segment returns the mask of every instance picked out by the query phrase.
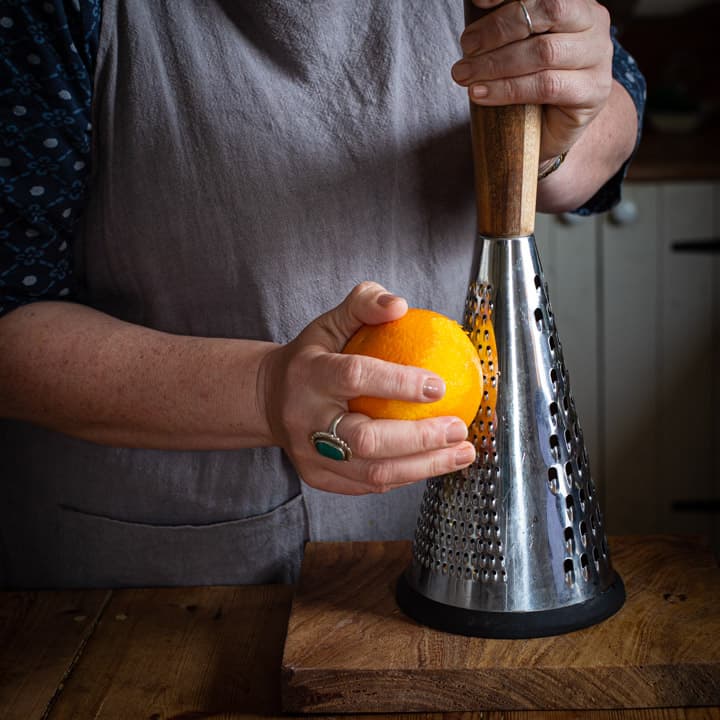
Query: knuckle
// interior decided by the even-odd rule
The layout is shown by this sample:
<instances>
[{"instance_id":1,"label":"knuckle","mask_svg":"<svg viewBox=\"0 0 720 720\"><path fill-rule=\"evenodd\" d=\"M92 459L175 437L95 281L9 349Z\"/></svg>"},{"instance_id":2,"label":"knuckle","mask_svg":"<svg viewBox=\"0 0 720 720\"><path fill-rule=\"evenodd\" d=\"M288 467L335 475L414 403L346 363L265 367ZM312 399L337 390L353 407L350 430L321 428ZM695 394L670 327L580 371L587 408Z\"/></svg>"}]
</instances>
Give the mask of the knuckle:
<instances>
[{"instance_id":1,"label":"knuckle","mask_svg":"<svg viewBox=\"0 0 720 720\"><path fill-rule=\"evenodd\" d=\"M500 96L505 99L508 104L513 104L520 101L521 97L521 93L520 89L512 79L507 79L500 81L498 88Z\"/></svg>"},{"instance_id":2,"label":"knuckle","mask_svg":"<svg viewBox=\"0 0 720 720\"><path fill-rule=\"evenodd\" d=\"M499 60L490 53L483 59L483 77L489 79L497 78L503 76L504 70L498 61Z\"/></svg>"},{"instance_id":3,"label":"knuckle","mask_svg":"<svg viewBox=\"0 0 720 720\"><path fill-rule=\"evenodd\" d=\"M350 298L354 299L377 287L376 283L368 280L364 280L356 285L350 292Z\"/></svg>"},{"instance_id":4,"label":"knuckle","mask_svg":"<svg viewBox=\"0 0 720 720\"><path fill-rule=\"evenodd\" d=\"M597 23L600 27L609 31L611 24L611 16L609 10L603 5L597 2L594 5L595 12L597 16Z\"/></svg>"},{"instance_id":5,"label":"knuckle","mask_svg":"<svg viewBox=\"0 0 720 720\"><path fill-rule=\"evenodd\" d=\"M561 41L555 36L549 34L538 36L536 39L535 47L538 61L543 68L551 68L560 64L563 58L563 49Z\"/></svg>"},{"instance_id":6,"label":"knuckle","mask_svg":"<svg viewBox=\"0 0 720 720\"><path fill-rule=\"evenodd\" d=\"M493 33L494 37L499 39L512 38L517 34L517 22L515 18L502 13L494 13L489 16L494 22Z\"/></svg>"},{"instance_id":7,"label":"knuckle","mask_svg":"<svg viewBox=\"0 0 720 720\"><path fill-rule=\"evenodd\" d=\"M355 454L361 457L372 457L377 453L378 447L378 439L376 434L367 423L356 430L348 440Z\"/></svg>"},{"instance_id":8,"label":"knuckle","mask_svg":"<svg viewBox=\"0 0 720 720\"><path fill-rule=\"evenodd\" d=\"M568 6L568 0L544 0L544 11L546 16L551 24L554 25L567 16L570 9Z\"/></svg>"},{"instance_id":9,"label":"knuckle","mask_svg":"<svg viewBox=\"0 0 720 720\"><path fill-rule=\"evenodd\" d=\"M444 444L444 434L440 438L440 430L432 425L424 424L419 424L419 451L428 451L436 448Z\"/></svg>"},{"instance_id":10,"label":"knuckle","mask_svg":"<svg viewBox=\"0 0 720 720\"><path fill-rule=\"evenodd\" d=\"M539 95L546 100L556 99L562 95L564 89L562 78L557 72L545 71L537 74L537 79Z\"/></svg>"},{"instance_id":11,"label":"knuckle","mask_svg":"<svg viewBox=\"0 0 720 720\"><path fill-rule=\"evenodd\" d=\"M451 456L449 452L444 452L440 453L436 453L430 458L428 471L430 476L433 477L442 475L454 469L454 464L451 459Z\"/></svg>"},{"instance_id":12,"label":"knuckle","mask_svg":"<svg viewBox=\"0 0 720 720\"><path fill-rule=\"evenodd\" d=\"M391 489L392 469L391 463L387 462L377 462L369 464L367 472L367 483L374 493L384 493Z\"/></svg>"},{"instance_id":13,"label":"knuckle","mask_svg":"<svg viewBox=\"0 0 720 720\"><path fill-rule=\"evenodd\" d=\"M390 378L394 396L401 399L406 398L410 399L416 397L420 391L418 389L418 382L414 375L399 368L391 372Z\"/></svg>"},{"instance_id":14,"label":"knuckle","mask_svg":"<svg viewBox=\"0 0 720 720\"><path fill-rule=\"evenodd\" d=\"M339 356L341 361L338 364L337 374L338 385L351 397L361 394L364 385L365 371L363 358L355 355L348 355L344 356Z\"/></svg>"}]
</instances>

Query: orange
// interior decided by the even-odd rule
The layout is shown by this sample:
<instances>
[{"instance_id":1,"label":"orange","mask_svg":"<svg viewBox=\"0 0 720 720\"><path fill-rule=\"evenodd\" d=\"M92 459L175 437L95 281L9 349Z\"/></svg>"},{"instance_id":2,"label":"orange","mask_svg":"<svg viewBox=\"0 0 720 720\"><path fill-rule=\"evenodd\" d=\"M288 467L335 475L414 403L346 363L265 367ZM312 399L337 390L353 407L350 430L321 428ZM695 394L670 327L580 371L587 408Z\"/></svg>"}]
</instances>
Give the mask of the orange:
<instances>
[{"instance_id":1,"label":"orange","mask_svg":"<svg viewBox=\"0 0 720 720\"><path fill-rule=\"evenodd\" d=\"M483 380L480 359L476 347L459 324L444 315L426 309L412 308L401 319L382 324L362 326L350 339L343 350L343 353L365 355L396 363L423 368L442 377L446 386L445 396L434 402L415 402L369 397L359 397L349 401L349 410L377 418L417 420L424 418L450 415L459 417L468 425L473 421L482 400Z\"/></svg>"},{"instance_id":2,"label":"orange","mask_svg":"<svg viewBox=\"0 0 720 720\"><path fill-rule=\"evenodd\" d=\"M490 453L494 447L497 422L496 409L500 372L498 365L498 355L493 325L493 311L492 288L483 284L473 283L470 288L465 311L465 326L471 328L469 335L478 351L483 375L483 395L480 409L470 427L469 438L481 452Z\"/></svg>"}]
</instances>

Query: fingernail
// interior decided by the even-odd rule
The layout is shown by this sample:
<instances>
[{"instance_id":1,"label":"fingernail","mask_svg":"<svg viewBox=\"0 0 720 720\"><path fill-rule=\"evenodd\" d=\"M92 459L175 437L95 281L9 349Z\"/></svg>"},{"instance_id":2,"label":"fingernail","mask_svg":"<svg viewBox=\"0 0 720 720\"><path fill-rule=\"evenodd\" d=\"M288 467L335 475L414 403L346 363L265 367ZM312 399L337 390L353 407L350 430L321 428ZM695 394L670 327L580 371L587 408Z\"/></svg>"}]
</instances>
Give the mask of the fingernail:
<instances>
[{"instance_id":1,"label":"fingernail","mask_svg":"<svg viewBox=\"0 0 720 720\"><path fill-rule=\"evenodd\" d=\"M487 96L489 92L488 87L484 85L473 85L470 90L471 96L475 99L481 99Z\"/></svg>"},{"instance_id":2,"label":"fingernail","mask_svg":"<svg viewBox=\"0 0 720 720\"><path fill-rule=\"evenodd\" d=\"M469 79L472 73L472 69L469 62L461 61L454 65L452 69L452 74L455 81L460 82L464 82Z\"/></svg>"},{"instance_id":3,"label":"fingernail","mask_svg":"<svg viewBox=\"0 0 720 720\"><path fill-rule=\"evenodd\" d=\"M399 297L390 293L385 293L380 295L377 299L377 303L382 307L387 307L391 304Z\"/></svg>"},{"instance_id":4,"label":"fingernail","mask_svg":"<svg viewBox=\"0 0 720 720\"><path fill-rule=\"evenodd\" d=\"M459 442L463 440L467 437L467 427L462 421L453 421L448 427L446 431L446 442L450 444Z\"/></svg>"},{"instance_id":5,"label":"fingernail","mask_svg":"<svg viewBox=\"0 0 720 720\"><path fill-rule=\"evenodd\" d=\"M468 444L461 449L456 452L455 459L456 465L460 466L464 466L470 464L475 458L475 450L473 446Z\"/></svg>"},{"instance_id":6,"label":"fingernail","mask_svg":"<svg viewBox=\"0 0 720 720\"><path fill-rule=\"evenodd\" d=\"M427 378L423 384L423 394L426 399L435 400L442 398L445 393L445 386L443 380L436 378Z\"/></svg>"}]
</instances>

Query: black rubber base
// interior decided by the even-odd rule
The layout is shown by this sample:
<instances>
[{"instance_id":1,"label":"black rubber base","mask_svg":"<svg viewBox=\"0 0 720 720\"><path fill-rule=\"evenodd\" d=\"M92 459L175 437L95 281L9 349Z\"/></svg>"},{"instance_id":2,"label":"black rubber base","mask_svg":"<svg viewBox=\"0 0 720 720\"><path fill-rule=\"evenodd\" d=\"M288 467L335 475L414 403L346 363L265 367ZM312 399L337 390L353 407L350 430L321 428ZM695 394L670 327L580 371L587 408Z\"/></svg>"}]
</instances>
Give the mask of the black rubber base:
<instances>
[{"instance_id":1,"label":"black rubber base","mask_svg":"<svg viewBox=\"0 0 720 720\"><path fill-rule=\"evenodd\" d=\"M586 602L550 610L526 612L497 612L475 611L443 604L425 597L409 586L404 575L399 578L396 595L398 604L405 614L422 624L446 632L470 636L504 639L524 639L563 634L596 624L614 614L625 602L625 589L621 578L616 574L616 581L603 593Z\"/></svg>"}]
</instances>

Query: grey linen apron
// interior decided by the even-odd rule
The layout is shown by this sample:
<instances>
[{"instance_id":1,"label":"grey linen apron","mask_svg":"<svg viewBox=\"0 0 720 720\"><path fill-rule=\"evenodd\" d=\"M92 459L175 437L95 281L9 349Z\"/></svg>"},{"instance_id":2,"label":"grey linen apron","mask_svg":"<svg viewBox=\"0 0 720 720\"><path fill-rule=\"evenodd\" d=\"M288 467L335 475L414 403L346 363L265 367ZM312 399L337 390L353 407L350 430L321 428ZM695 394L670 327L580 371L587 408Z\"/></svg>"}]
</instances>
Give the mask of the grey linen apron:
<instances>
[{"instance_id":1,"label":"grey linen apron","mask_svg":"<svg viewBox=\"0 0 720 720\"><path fill-rule=\"evenodd\" d=\"M450 66L459 56L461 2L334 1L105 0L94 96L92 194L77 247L78 271L84 282L83 302L128 321L179 334L289 341L313 318L340 302L357 282L372 278L420 307L429 307L460 319L472 262L474 228L466 94L451 81ZM23 423L0 424L3 464L0 539L0 581L4 587L80 587L285 582L296 578L304 541L411 538L424 482L383 495L348 497L315 491L300 480L279 448L214 452L177 452L103 447Z\"/></svg>"}]
</instances>

